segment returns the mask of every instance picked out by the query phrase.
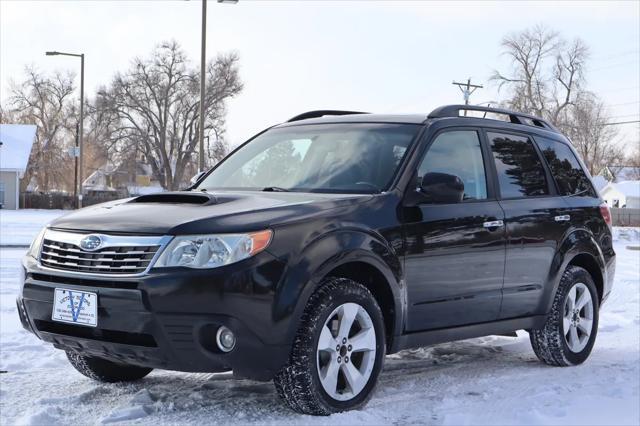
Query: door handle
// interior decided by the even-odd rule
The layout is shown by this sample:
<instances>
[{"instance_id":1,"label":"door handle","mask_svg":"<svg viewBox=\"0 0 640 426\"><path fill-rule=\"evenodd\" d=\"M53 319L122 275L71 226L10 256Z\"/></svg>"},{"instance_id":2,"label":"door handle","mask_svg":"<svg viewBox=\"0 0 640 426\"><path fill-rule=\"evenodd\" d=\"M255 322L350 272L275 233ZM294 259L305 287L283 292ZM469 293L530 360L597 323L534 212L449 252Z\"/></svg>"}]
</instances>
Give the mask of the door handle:
<instances>
[{"instance_id":1,"label":"door handle","mask_svg":"<svg viewBox=\"0 0 640 426\"><path fill-rule=\"evenodd\" d=\"M569 221L570 219L570 215L561 215L559 216L555 216L554 219L557 222Z\"/></svg>"},{"instance_id":2,"label":"door handle","mask_svg":"<svg viewBox=\"0 0 640 426\"><path fill-rule=\"evenodd\" d=\"M486 228L495 228L504 226L504 222L501 220L497 220L495 221L488 221L483 223L483 227Z\"/></svg>"}]
</instances>

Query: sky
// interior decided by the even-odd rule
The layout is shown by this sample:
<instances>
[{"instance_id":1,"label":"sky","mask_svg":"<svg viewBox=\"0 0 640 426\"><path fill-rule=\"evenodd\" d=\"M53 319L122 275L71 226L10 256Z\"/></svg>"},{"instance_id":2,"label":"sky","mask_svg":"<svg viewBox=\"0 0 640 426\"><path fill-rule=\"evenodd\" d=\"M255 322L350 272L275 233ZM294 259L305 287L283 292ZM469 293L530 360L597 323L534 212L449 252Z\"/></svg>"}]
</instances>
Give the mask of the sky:
<instances>
[{"instance_id":1,"label":"sky","mask_svg":"<svg viewBox=\"0 0 640 426\"><path fill-rule=\"evenodd\" d=\"M227 138L233 147L263 129L305 111L319 109L344 109L384 113L427 112L440 105L463 102L459 89L450 83L471 77L473 82L486 85L473 94L470 102L477 103L499 100L503 95L487 80L494 69L505 70L510 66L500 51L500 41L504 35L538 24L557 30L567 39L579 37L590 46L591 52L587 73L588 87L608 103L613 121L640 120L640 1L617 2L613 1L464 2L408 1L274 1L241 0L236 4L208 3L207 57L211 58L220 52L236 51L240 57L240 72L245 88L239 96L228 103ZM134 56L145 56L161 41L175 39L182 45L195 66L199 66L201 1L40 1L0 0L0 101L7 100L9 80L21 80L25 65L34 65L41 70L79 70L78 60L68 57L45 57L44 51L51 50L85 53L86 95L92 97L99 86L108 84L115 72L126 70ZM620 125L620 142L629 149L640 144L640 126L636 124Z\"/></svg>"}]
</instances>

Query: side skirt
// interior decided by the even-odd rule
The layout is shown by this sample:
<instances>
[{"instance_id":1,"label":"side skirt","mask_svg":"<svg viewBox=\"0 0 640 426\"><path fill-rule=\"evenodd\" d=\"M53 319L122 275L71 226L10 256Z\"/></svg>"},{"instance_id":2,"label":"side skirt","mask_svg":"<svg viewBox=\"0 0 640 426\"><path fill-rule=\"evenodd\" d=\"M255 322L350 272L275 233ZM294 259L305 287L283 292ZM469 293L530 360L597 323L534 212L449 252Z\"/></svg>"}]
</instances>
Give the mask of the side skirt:
<instances>
[{"instance_id":1,"label":"side skirt","mask_svg":"<svg viewBox=\"0 0 640 426\"><path fill-rule=\"evenodd\" d=\"M541 328L544 324L546 319L545 315L533 316L468 325L451 328L445 328L412 333L402 335L395 338L388 353L394 353L404 349L415 348L441 343L467 339L491 335L512 335L516 330Z\"/></svg>"}]
</instances>

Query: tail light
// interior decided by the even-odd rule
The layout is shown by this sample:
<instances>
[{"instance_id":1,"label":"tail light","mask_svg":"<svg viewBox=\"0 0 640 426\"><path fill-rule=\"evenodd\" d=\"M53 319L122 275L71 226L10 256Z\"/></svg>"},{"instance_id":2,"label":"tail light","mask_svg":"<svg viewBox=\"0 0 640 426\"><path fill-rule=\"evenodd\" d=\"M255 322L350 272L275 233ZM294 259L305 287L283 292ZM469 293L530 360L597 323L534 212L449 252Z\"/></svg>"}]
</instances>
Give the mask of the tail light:
<instances>
[{"instance_id":1,"label":"tail light","mask_svg":"<svg viewBox=\"0 0 640 426\"><path fill-rule=\"evenodd\" d=\"M600 207L600 212L602 217L608 226L611 227L612 225L612 218L611 213L609 207L606 203L602 203L599 207Z\"/></svg>"}]
</instances>

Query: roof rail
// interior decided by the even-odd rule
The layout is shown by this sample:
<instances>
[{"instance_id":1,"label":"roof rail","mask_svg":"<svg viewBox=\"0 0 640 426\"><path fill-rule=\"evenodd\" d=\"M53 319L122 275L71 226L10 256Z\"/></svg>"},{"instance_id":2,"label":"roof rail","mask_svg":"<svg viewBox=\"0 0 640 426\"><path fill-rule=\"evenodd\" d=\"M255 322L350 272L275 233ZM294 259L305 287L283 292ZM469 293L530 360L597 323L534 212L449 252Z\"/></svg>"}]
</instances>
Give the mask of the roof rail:
<instances>
[{"instance_id":1,"label":"roof rail","mask_svg":"<svg viewBox=\"0 0 640 426\"><path fill-rule=\"evenodd\" d=\"M541 128L555 132L560 132L554 126L544 119L531 115L505 109L471 105L446 105L434 109L428 116L428 118L460 117L460 111L479 111L487 113L493 113L507 115L511 123L526 125Z\"/></svg>"},{"instance_id":2,"label":"roof rail","mask_svg":"<svg viewBox=\"0 0 640 426\"><path fill-rule=\"evenodd\" d=\"M293 122L307 119L316 118L329 115L336 116L358 114L369 114L366 112L353 111L331 110L314 110L297 115L287 121L288 122Z\"/></svg>"}]
</instances>

